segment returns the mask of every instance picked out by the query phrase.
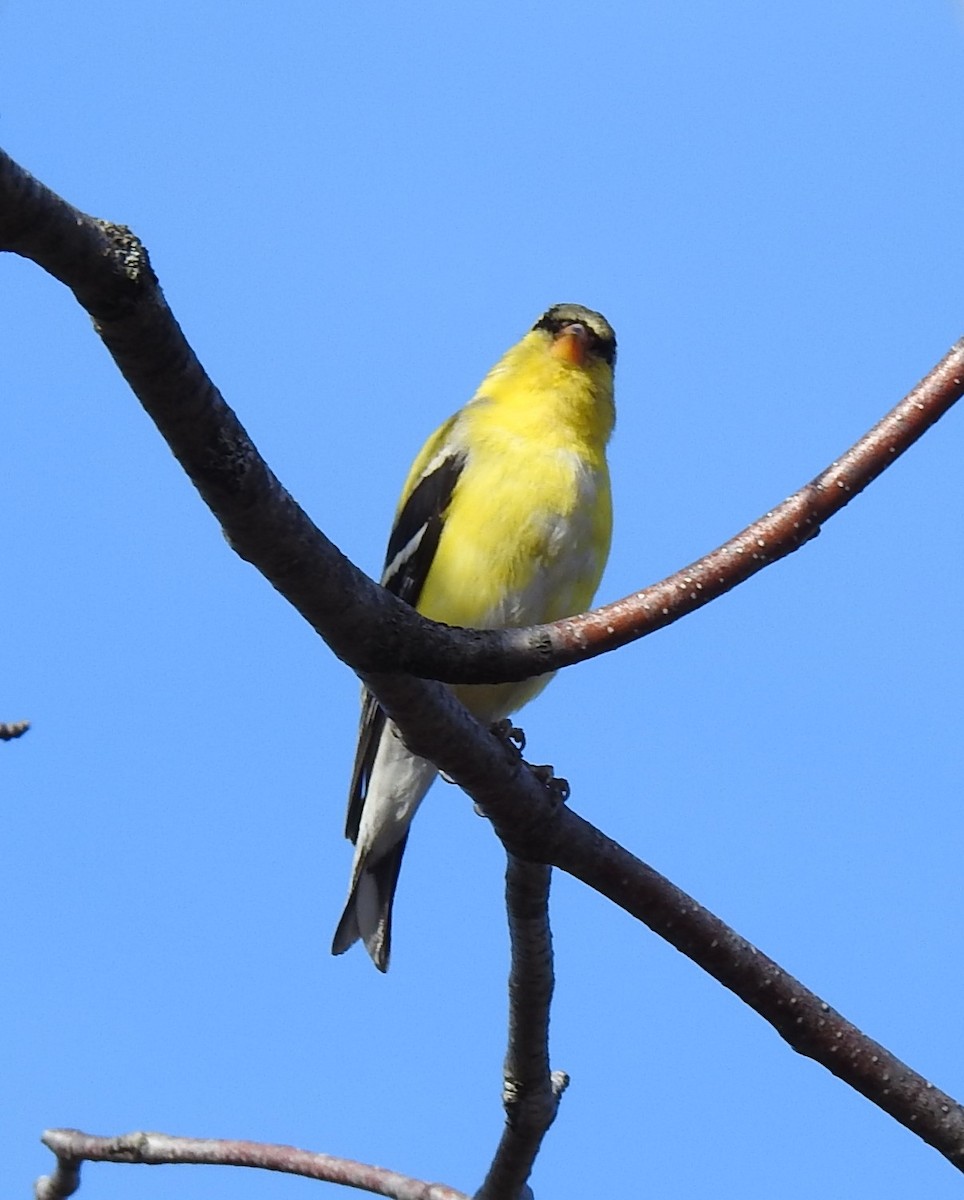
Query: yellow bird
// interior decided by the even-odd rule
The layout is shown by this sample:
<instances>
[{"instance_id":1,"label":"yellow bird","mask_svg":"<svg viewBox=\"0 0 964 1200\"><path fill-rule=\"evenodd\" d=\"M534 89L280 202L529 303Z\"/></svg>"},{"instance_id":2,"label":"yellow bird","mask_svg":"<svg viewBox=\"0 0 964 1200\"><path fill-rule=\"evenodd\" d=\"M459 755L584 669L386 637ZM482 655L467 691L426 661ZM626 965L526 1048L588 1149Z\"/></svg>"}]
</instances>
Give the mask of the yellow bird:
<instances>
[{"instance_id":1,"label":"yellow bird","mask_svg":"<svg viewBox=\"0 0 964 1200\"><path fill-rule=\"evenodd\" d=\"M612 525L611 493L605 450L615 422L613 381L616 347L615 333L603 315L572 303L552 306L488 373L473 398L430 437L413 464L403 489L387 550L382 585L431 619L454 626L482 628L519 627L556 620L588 609L608 558ZM438 771L431 762L411 754L373 697L363 690L361 723L349 796L345 834L355 845L348 899L331 948L338 955L361 938L377 968L387 970L390 951L392 906L410 823ZM452 690L478 720L490 724L516 711L546 687L549 674L516 683L457 685Z\"/></svg>"}]
</instances>

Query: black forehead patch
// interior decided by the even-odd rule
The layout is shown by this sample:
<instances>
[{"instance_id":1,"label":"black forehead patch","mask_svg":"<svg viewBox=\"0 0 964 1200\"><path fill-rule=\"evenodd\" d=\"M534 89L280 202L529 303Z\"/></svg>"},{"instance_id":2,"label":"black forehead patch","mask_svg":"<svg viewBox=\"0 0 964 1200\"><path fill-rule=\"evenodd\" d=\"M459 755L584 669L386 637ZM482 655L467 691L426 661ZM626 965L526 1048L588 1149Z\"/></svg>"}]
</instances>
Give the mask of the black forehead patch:
<instances>
[{"instance_id":1,"label":"black forehead patch","mask_svg":"<svg viewBox=\"0 0 964 1200\"><path fill-rule=\"evenodd\" d=\"M574 304L560 304L552 307L540 318L533 328L537 330L545 330L555 337L567 327L575 323L582 324L589 334L589 345L592 353L610 365L614 365L616 356L616 341L614 333L606 320L600 314Z\"/></svg>"}]
</instances>

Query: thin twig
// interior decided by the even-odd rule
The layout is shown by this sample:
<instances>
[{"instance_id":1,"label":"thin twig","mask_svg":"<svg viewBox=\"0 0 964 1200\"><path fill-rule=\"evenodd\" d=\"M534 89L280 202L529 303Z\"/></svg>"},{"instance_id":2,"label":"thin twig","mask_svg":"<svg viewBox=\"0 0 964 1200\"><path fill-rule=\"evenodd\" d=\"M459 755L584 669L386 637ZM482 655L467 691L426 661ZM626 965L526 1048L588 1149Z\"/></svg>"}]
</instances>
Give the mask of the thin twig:
<instances>
[{"instance_id":1,"label":"thin twig","mask_svg":"<svg viewBox=\"0 0 964 1200\"><path fill-rule=\"evenodd\" d=\"M554 987L552 948L548 909L551 868L535 863L525 862L507 854L506 896L511 952L509 983L509 1034L504 1069L503 1102L507 1120L495 1156L475 1200L514 1200L522 1194L544 1137L555 1118L561 1095L568 1083L566 1074L550 1072L548 1038L550 1005Z\"/></svg>"},{"instance_id":2,"label":"thin twig","mask_svg":"<svg viewBox=\"0 0 964 1200\"><path fill-rule=\"evenodd\" d=\"M57 1155L58 1166L53 1175L42 1177L35 1186L35 1200L66 1200L79 1186L79 1164L84 1161L93 1161L155 1165L170 1164L216 1165L259 1168L344 1185L396 1200L470 1200L465 1194L441 1184L428 1183L378 1167L281 1145L234 1140L186 1138L151 1132L137 1132L111 1138L99 1137L68 1129L46 1130L41 1140Z\"/></svg>"}]
</instances>

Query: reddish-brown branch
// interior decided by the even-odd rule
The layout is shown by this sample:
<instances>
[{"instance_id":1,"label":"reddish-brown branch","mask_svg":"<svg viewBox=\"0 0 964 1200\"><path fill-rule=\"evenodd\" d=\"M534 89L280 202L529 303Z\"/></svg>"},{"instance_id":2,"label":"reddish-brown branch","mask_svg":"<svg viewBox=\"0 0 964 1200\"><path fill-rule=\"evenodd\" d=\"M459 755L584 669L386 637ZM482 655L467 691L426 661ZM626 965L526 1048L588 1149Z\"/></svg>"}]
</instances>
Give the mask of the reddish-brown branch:
<instances>
[{"instance_id":1,"label":"reddish-brown branch","mask_svg":"<svg viewBox=\"0 0 964 1200\"><path fill-rule=\"evenodd\" d=\"M457 630L425 620L359 572L315 526L273 475L202 367L165 302L143 247L130 231L75 210L0 151L0 248L28 257L68 286L95 320L96 328L129 384L223 528L237 554L254 564L347 663L364 672L396 670L449 682L495 682L525 678L591 658L642 637L697 609L797 548L923 434L964 393L964 340L960 341L898 407L815 480L711 554L654 585L586 615L543 626L514 630Z\"/></svg>"},{"instance_id":2,"label":"reddish-brown branch","mask_svg":"<svg viewBox=\"0 0 964 1200\"><path fill-rule=\"evenodd\" d=\"M843 508L925 433L964 393L964 341L963 337L908 395L839 458L806 485L713 552L649 588L569 622L567 630L551 633L552 648L569 652L552 662L562 664L605 652L638 639L709 603L772 563L790 554L819 533L821 525ZM554 631L568 623L559 621Z\"/></svg>"},{"instance_id":3,"label":"reddish-brown branch","mask_svg":"<svg viewBox=\"0 0 964 1200\"><path fill-rule=\"evenodd\" d=\"M98 1137L69 1129L46 1130L42 1139L57 1157L58 1166L54 1174L40 1178L35 1187L35 1200L65 1200L79 1186L79 1164L84 1161L93 1161L155 1165L185 1164L253 1167L340 1184L396 1200L470 1200L466 1195L444 1185L428 1183L378 1167L286 1146L234 1140L184 1138L149 1132L138 1132L111 1138Z\"/></svg>"}]
</instances>

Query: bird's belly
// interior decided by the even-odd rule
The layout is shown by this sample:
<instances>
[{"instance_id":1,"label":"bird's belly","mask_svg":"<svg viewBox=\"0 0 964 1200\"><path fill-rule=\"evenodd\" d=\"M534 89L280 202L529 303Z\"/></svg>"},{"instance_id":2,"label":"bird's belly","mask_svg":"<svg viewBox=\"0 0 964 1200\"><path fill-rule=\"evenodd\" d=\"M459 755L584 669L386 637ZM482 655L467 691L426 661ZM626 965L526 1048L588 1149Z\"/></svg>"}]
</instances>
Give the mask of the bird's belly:
<instances>
[{"instance_id":1,"label":"bird's belly","mask_svg":"<svg viewBox=\"0 0 964 1200\"><path fill-rule=\"evenodd\" d=\"M447 523L418 606L422 614L450 625L479 628L520 627L552 621L587 609L598 585L608 548L608 491L600 477L572 455L562 451L549 460L555 486L546 489L546 461L538 463L539 478L528 507L518 505L519 480L512 480L512 503L505 502L498 475L479 479L473 495L464 497L459 511L472 514L471 522ZM545 687L552 675L519 682L493 685L464 685L453 690L479 720L493 721L517 710ZM516 519L521 506L525 516L521 522Z\"/></svg>"}]
</instances>

